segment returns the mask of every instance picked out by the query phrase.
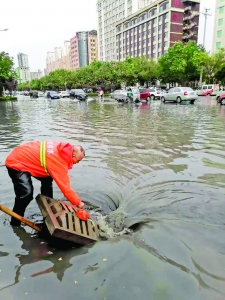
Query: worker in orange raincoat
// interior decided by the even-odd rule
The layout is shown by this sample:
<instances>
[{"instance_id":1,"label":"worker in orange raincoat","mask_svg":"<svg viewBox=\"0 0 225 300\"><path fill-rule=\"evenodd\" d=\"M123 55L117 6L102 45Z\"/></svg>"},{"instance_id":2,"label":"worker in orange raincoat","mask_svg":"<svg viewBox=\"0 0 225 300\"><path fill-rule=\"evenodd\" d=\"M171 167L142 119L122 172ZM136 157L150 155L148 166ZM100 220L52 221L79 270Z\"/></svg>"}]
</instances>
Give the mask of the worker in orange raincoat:
<instances>
[{"instance_id":1,"label":"worker in orange raincoat","mask_svg":"<svg viewBox=\"0 0 225 300\"><path fill-rule=\"evenodd\" d=\"M74 205L80 208L84 208L84 204L70 185L70 180L68 174L68 170L72 169L73 165L78 163L85 157L85 152L82 146L74 146L68 143L53 141L35 141L26 143L15 148L6 159L5 163L8 173L12 180L16 197L13 211L23 217L26 209L33 198L33 187L31 177L34 177L41 181L41 194L51 198L53 198L53 193L52 182L54 180L66 198ZM21 222L12 217L11 221L11 225L19 226Z\"/></svg>"}]
</instances>

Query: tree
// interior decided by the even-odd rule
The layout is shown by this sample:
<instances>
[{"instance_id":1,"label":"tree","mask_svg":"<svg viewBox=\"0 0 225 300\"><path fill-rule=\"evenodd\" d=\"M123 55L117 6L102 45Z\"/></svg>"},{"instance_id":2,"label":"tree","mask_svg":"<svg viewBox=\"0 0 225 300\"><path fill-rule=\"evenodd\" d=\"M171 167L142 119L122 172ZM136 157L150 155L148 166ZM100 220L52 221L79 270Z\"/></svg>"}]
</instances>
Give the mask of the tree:
<instances>
[{"instance_id":1,"label":"tree","mask_svg":"<svg viewBox=\"0 0 225 300\"><path fill-rule=\"evenodd\" d=\"M13 59L9 57L8 53L2 52L0 52L0 98L2 95L3 91L3 87L5 87L9 89L12 89L15 84L14 80L15 76L15 72L13 68Z\"/></svg>"},{"instance_id":2,"label":"tree","mask_svg":"<svg viewBox=\"0 0 225 300\"><path fill-rule=\"evenodd\" d=\"M224 82L225 80L223 76L225 61L225 49L223 48L222 47L219 51L211 55L208 60L205 66L204 73L204 79L205 79L207 83L212 83L216 81L219 80L220 82ZM212 81L214 81L213 82L209 82Z\"/></svg>"},{"instance_id":3,"label":"tree","mask_svg":"<svg viewBox=\"0 0 225 300\"><path fill-rule=\"evenodd\" d=\"M191 81L198 80L199 78L201 67L205 65L209 57L205 50L202 46L198 45L192 41L190 41L185 45L181 42L176 42L173 47L169 48L167 53L160 58L159 61L160 67L161 65L162 72L161 76L164 82L170 82L168 83L174 82L183 83Z\"/></svg>"}]
</instances>

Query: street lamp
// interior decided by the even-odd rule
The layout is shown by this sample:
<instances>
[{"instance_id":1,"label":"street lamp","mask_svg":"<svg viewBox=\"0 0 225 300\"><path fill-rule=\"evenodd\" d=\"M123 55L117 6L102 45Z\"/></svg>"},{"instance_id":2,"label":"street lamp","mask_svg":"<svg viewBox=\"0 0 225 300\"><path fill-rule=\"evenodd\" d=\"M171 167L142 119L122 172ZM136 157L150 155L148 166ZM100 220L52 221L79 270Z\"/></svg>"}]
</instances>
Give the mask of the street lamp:
<instances>
[{"instance_id":1,"label":"street lamp","mask_svg":"<svg viewBox=\"0 0 225 300\"><path fill-rule=\"evenodd\" d=\"M8 31L10 29L3 29L1 30L0 31Z\"/></svg>"}]
</instances>

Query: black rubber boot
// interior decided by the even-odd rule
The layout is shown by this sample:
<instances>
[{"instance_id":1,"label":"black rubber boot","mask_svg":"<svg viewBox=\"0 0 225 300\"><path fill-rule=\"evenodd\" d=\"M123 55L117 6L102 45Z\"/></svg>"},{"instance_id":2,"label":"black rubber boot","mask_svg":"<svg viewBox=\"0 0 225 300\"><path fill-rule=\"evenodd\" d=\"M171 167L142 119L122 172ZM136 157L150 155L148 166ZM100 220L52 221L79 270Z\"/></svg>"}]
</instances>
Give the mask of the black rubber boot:
<instances>
[{"instance_id":1,"label":"black rubber boot","mask_svg":"<svg viewBox=\"0 0 225 300\"><path fill-rule=\"evenodd\" d=\"M15 203L13 208L13 212L14 212L19 215L23 217L24 217L25 211L27 207L31 201L31 195L28 195L28 197L22 198L23 199L15 197ZM21 224L21 222L13 217L12 216L10 224L13 226L20 226Z\"/></svg>"}]
</instances>

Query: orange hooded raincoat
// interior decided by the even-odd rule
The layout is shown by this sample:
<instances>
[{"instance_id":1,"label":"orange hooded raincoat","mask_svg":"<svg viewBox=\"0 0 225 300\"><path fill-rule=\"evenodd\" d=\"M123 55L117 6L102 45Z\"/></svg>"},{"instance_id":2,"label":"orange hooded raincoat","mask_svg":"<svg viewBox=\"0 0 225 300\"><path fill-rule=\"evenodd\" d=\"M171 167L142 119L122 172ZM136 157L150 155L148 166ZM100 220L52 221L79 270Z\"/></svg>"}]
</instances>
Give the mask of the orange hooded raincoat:
<instances>
[{"instance_id":1,"label":"orange hooded raincoat","mask_svg":"<svg viewBox=\"0 0 225 300\"><path fill-rule=\"evenodd\" d=\"M25 172L29 172L32 176L37 177L44 177L51 176L58 186L66 198L74 205L79 206L81 201L75 191L71 188L70 184L70 180L68 174L68 170L72 169L73 165L72 152L73 154L73 146L68 143L53 141L46 141L42 142L38 141L29 142L20 146L16 147L9 155L6 159L5 163L7 167L17 170Z\"/></svg>"}]
</instances>

